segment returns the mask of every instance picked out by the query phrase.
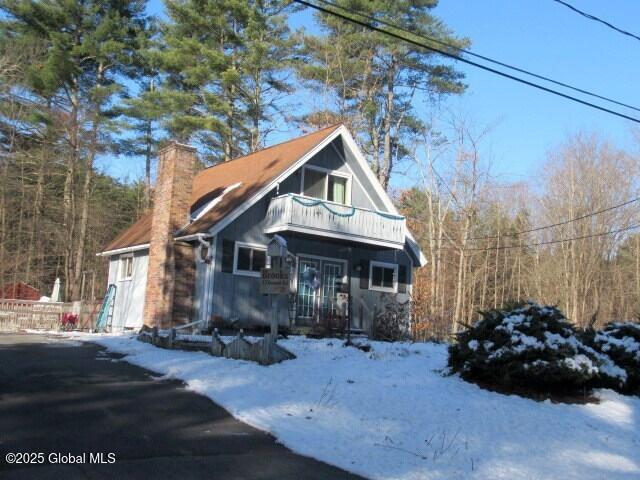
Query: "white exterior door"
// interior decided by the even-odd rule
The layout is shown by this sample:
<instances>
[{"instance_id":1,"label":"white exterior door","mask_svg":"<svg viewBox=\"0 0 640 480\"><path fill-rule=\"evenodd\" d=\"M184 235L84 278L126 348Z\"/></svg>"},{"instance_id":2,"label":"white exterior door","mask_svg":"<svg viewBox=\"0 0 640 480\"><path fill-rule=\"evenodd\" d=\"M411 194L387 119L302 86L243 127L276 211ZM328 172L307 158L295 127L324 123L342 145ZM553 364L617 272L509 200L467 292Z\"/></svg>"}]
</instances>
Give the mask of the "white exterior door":
<instances>
[{"instance_id":1,"label":"white exterior door","mask_svg":"<svg viewBox=\"0 0 640 480\"><path fill-rule=\"evenodd\" d=\"M317 323L335 318L336 313L336 296L345 277L347 262L342 260L322 257L300 256L298 260L298 281L296 315L296 321L302 324ZM318 289L313 289L303 281L303 273L308 268L313 268L317 271L320 284Z\"/></svg>"}]
</instances>

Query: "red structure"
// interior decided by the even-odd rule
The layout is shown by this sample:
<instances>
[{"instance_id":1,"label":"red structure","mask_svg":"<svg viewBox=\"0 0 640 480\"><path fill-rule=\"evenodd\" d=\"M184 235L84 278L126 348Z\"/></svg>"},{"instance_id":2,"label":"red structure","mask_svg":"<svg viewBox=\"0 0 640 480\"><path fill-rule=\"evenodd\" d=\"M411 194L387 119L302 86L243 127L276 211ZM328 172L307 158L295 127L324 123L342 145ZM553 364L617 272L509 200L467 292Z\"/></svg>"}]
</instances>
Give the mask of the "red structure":
<instances>
[{"instance_id":1,"label":"red structure","mask_svg":"<svg viewBox=\"0 0 640 480\"><path fill-rule=\"evenodd\" d=\"M19 282L15 283L5 284L0 287L0 298L7 299L13 299L34 301L38 301L41 297L40 291L37 289L23 282Z\"/></svg>"}]
</instances>

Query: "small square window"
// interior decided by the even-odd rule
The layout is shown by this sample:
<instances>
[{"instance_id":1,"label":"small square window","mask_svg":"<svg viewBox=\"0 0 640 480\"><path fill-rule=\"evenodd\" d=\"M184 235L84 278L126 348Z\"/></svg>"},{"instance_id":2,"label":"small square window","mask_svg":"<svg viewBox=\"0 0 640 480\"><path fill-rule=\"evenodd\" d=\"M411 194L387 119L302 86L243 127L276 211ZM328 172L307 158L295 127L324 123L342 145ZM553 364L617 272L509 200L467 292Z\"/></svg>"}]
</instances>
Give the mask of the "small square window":
<instances>
[{"instance_id":1,"label":"small square window","mask_svg":"<svg viewBox=\"0 0 640 480\"><path fill-rule=\"evenodd\" d=\"M120 258L119 276L121 280L128 279L132 277L133 273L133 258L130 254L129 256L125 256Z\"/></svg>"},{"instance_id":2,"label":"small square window","mask_svg":"<svg viewBox=\"0 0 640 480\"><path fill-rule=\"evenodd\" d=\"M398 266L395 264L391 264L372 261L370 269L370 287L372 290L376 290L388 292L396 292L397 288L397 283Z\"/></svg>"},{"instance_id":3,"label":"small square window","mask_svg":"<svg viewBox=\"0 0 640 480\"><path fill-rule=\"evenodd\" d=\"M266 267L267 261L266 248L264 247L236 243L235 259L234 266L234 273L240 275L259 276L262 269Z\"/></svg>"}]
</instances>

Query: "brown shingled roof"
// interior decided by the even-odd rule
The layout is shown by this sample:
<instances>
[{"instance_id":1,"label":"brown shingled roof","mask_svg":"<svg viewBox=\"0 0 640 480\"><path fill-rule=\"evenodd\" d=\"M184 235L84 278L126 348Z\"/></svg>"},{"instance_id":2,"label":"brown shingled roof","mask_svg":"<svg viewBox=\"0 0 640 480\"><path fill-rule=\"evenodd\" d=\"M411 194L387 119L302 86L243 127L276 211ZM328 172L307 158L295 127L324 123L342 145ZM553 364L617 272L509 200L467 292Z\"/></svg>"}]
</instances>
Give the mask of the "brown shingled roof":
<instances>
[{"instance_id":1,"label":"brown shingled roof","mask_svg":"<svg viewBox=\"0 0 640 480\"><path fill-rule=\"evenodd\" d=\"M132 225L123 231L117 236L105 247L104 251L109 251L139 245L148 244L150 240L151 221L152 217L151 212L147 212Z\"/></svg>"},{"instance_id":2,"label":"brown shingled roof","mask_svg":"<svg viewBox=\"0 0 640 480\"><path fill-rule=\"evenodd\" d=\"M194 179L191 199L192 211L209 200L217 197L226 188L238 183L242 184L227 192L218 204L184 229L180 234L187 235L206 231L262 189L338 129L342 125L334 125L315 132L281 143L206 169L198 173ZM151 214L147 213L129 228L120 234L104 248L107 251L149 243L151 224Z\"/></svg>"}]
</instances>

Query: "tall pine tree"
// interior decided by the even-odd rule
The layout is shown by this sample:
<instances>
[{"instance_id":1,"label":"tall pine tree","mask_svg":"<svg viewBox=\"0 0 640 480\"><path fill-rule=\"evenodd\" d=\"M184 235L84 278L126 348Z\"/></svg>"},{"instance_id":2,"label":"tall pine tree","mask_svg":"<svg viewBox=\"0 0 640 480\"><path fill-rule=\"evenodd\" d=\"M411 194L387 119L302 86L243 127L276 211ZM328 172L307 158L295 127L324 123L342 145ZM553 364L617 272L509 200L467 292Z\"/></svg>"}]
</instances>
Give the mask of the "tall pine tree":
<instances>
[{"instance_id":1,"label":"tall pine tree","mask_svg":"<svg viewBox=\"0 0 640 480\"><path fill-rule=\"evenodd\" d=\"M325 13L319 13L316 17L323 30L323 35L307 35L305 42L305 61L300 64L299 74L313 89L324 92L322 100L303 120L316 126L341 121L347 123L356 136L380 182L387 189L394 168L407 156L409 142L426 127L416 107L418 95L430 99L464 91L463 75L433 53ZM363 13L369 16L459 47L465 47L469 41L457 38L431 11L437 4L437 0L336 0L335 3L349 10Z\"/></svg>"},{"instance_id":2,"label":"tall pine tree","mask_svg":"<svg viewBox=\"0 0 640 480\"><path fill-rule=\"evenodd\" d=\"M168 0L166 4L169 20L163 24L161 42L151 54L159 68L162 82L156 93L149 95L162 113L163 124L169 135L182 141L198 143L211 162L225 161L263 146L267 134L273 129L274 117L281 107L282 95L292 88L287 79L287 72L290 68L289 60L293 52L286 20L288 9L284 0Z\"/></svg>"},{"instance_id":3,"label":"tall pine tree","mask_svg":"<svg viewBox=\"0 0 640 480\"><path fill-rule=\"evenodd\" d=\"M63 196L63 223L66 233L64 263L65 297L78 299L85 257L91 202L91 195L96 157L107 149L112 129L113 104L126 87L124 79L131 73L132 60L141 40L146 34L145 2L141 0L129 1L106 0L78 2L70 0L59 0L48 2L26 2L14 0L0 0L0 9L7 14L1 25L11 39L34 38L46 44L46 58L31 70L27 87L35 94L52 100L64 129L67 147L65 157L66 169Z\"/></svg>"}]
</instances>

